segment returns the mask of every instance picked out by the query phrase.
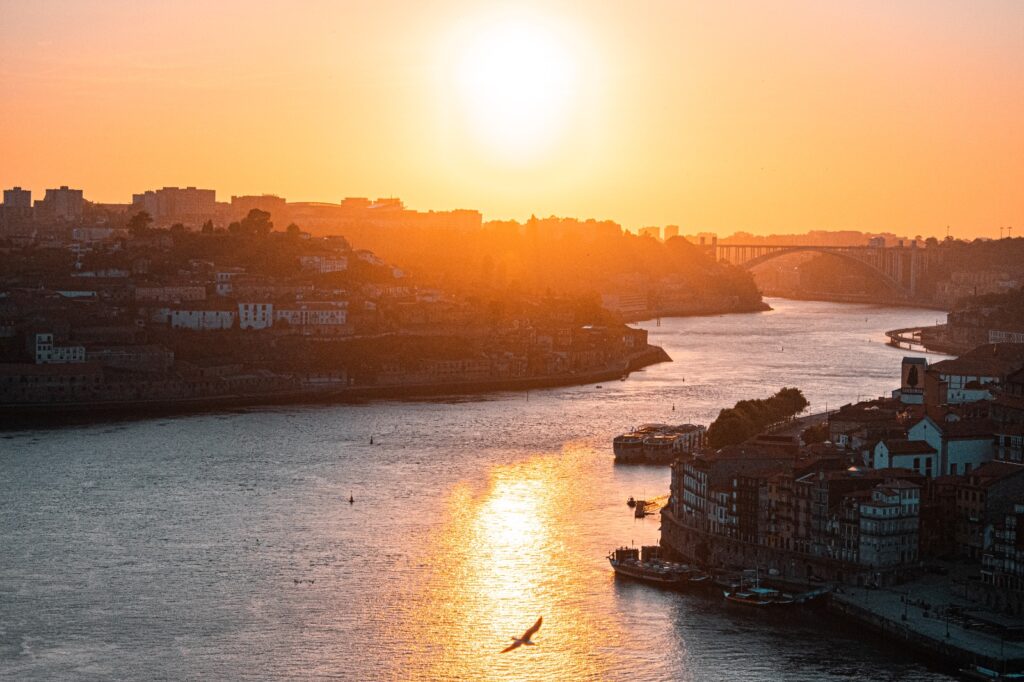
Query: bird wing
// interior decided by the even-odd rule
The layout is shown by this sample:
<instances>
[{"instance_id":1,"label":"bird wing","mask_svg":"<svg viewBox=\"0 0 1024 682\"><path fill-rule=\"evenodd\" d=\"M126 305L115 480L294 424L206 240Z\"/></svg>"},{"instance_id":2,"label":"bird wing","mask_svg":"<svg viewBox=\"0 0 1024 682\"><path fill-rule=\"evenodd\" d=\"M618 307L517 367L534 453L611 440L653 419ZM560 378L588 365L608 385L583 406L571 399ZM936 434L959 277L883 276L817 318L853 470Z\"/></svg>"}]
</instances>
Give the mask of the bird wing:
<instances>
[{"instance_id":1,"label":"bird wing","mask_svg":"<svg viewBox=\"0 0 1024 682\"><path fill-rule=\"evenodd\" d=\"M540 629L543 621L543 617L539 617L535 624L528 629L523 635L523 639L528 639Z\"/></svg>"},{"instance_id":2,"label":"bird wing","mask_svg":"<svg viewBox=\"0 0 1024 682\"><path fill-rule=\"evenodd\" d=\"M517 648L521 645L521 641L517 640L500 652L500 653L504 653L508 652Z\"/></svg>"}]
</instances>

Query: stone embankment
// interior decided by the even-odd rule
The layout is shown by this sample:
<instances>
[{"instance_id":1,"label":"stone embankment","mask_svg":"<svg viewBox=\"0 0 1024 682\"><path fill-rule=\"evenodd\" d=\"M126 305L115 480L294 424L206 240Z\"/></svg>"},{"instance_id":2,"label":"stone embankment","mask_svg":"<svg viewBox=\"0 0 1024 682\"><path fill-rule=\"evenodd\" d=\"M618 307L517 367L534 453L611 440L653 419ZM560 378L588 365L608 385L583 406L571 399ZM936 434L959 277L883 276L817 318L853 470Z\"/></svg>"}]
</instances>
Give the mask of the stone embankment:
<instances>
[{"instance_id":1,"label":"stone embankment","mask_svg":"<svg viewBox=\"0 0 1024 682\"><path fill-rule=\"evenodd\" d=\"M175 400L96 401L76 403L8 404L0 407L0 430L39 425L60 424L76 418L117 418L203 412L257 406L341 403L377 399L400 399L447 395L468 395L506 391L520 391L612 381L648 366L673 360L660 346L649 346L610 366L593 371L521 378L392 385L368 385L339 388L315 388L274 392L241 393Z\"/></svg>"}]
</instances>

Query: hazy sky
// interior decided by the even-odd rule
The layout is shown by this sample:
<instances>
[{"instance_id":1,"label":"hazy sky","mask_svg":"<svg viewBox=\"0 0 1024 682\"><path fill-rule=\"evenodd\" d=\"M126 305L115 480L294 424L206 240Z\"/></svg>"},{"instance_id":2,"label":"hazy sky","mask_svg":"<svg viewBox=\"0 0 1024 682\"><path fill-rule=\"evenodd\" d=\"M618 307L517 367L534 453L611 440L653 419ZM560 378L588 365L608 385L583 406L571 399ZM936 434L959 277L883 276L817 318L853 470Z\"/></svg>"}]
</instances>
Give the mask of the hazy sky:
<instances>
[{"instance_id":1,"label":"hazy sky","mask_svg":"<svg viewBox=\"0 0 1024 682\"><path fill-rule=\"evenodd\" d=\"M20 184L37 193L62 183L83 188L93 201L128 202L132 193L166 185L211 187L222 201L234 194L278 193L292 200L337 201L346 196L400 196L413 209L478 208L489 218L527 218L531 213L614 219L631 229L650 224L680 224L684 230L783 232L833 228L943 234L948 223L956 236L997 236L1002 224L1024 236L1024 3L1017 0L630 2L258 2L248 1L78 2L0 0L0 186Z\"/></svg>"}]
</instances>

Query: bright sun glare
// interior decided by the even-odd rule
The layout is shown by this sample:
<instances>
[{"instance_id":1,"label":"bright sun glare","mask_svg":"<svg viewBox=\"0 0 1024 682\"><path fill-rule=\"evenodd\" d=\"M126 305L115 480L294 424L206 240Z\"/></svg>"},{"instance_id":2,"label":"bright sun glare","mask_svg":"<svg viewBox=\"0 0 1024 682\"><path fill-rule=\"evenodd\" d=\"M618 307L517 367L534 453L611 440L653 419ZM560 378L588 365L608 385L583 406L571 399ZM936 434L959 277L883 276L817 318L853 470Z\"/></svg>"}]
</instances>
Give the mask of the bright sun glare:
<instances>
[{"instance_id":1,"label":"bright sun glare","mask_svg":"<svg viewBox=\"0 0 1024 682\"><path fill-rule=\"evenodd\" d=\"M474 28L458 58L456 79L460 103L469 131L479 143L509 159L526 160L550 148L567 124L573 97L576 66L567 41L554 27L532 18L506 18L480 24Z\"/></svg>"}]
</instances>

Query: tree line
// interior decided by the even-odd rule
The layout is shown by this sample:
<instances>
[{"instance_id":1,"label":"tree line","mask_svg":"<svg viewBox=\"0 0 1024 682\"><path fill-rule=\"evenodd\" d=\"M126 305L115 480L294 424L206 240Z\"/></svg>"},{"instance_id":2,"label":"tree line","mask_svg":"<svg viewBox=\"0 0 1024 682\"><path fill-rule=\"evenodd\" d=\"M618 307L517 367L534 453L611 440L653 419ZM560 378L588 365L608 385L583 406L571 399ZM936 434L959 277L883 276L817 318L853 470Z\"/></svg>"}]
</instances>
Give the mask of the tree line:
<instances>
[{"instance_id":1,"label":"tree line","mask_svg":"<svg viewBox=\"0 0 1024 682\"><path fill-rule=\"evenodd\" d=\"M718 416L708 429L707 439L710 446L716 448L741 443L757 435L772 424L794 416L805 410L809 403L798 388L783 388L771 397L764 399L740 400L734 407L721 410Z\"/></svg>"}]
</instances>

